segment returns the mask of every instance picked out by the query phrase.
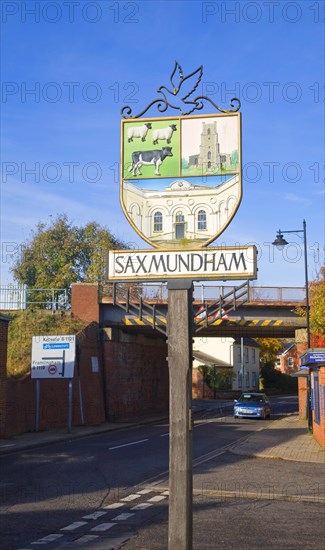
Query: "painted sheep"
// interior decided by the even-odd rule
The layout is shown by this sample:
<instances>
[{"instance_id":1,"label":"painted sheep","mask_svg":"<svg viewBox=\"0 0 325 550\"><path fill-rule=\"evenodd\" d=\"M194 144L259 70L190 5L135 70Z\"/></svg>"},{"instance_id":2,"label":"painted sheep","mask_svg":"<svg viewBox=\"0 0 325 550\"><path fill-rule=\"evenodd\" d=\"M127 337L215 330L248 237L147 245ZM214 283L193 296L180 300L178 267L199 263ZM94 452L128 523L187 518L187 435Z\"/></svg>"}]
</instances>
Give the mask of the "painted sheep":
<instances>
[{"instance_id":1,"label":"painted sheep","mask_svg":"<svg viewBox=\"0 0 325 550\"><path fill-rule=\"evenodd\" d=\"M148 132L148 130L152 128L152 127L151 123L147 123L141 126L133 127L128 128L127 135L128 133L128 141L129 143L133 141L133 138L141 138L142 143L146 140L146 136Z\"/></svg>"},{"instance_id":2,"label":"painted sheep","mask_svg":"<svg viewBox=\"0 0 325 550\"><path fill-rule=\"evenodd\" d=\"M173 132L177 130L177 126L174 124L170 124L167 128L161 129L154 129L153 132L153 143L154 145L158 144L158 140L166 140L169 145L170 145Z\"/></svg>"}]
</instances>

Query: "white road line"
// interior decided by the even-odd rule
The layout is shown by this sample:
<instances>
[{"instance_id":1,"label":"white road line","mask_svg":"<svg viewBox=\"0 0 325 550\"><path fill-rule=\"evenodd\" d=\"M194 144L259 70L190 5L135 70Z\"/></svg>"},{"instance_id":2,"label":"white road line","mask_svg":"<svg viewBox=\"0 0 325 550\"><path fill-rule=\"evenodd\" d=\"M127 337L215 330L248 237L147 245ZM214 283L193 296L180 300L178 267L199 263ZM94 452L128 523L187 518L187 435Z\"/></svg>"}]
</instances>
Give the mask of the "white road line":
<instances>
[{"instance_id":1,"label":"white road line","mask_svg":"<svg viewBox=\"0 0 325 550\"><path fill-rule=\"evenodd\" d=\"M49 542L53 542L58 539L64 536L62 535L64 534L51 534L42 538L37 541L31 543L31 545L46 544Z\"/></svg>"},{"instance_id":2,"label":"white road line","mask_svg":"<svg viewBox=\"0 0 325 550\"><path fill-rule=\"evenodd\" d=\"M139 444L148 441L148 439L144 439L142 440L141 440L129 443L116 446L108 448L110 449L108 450L112 450L122 448L129 446Z\"/></svg>"},{"instance_id":3,"label":"white road line","mask_svg":"<svg viewBox=\"0 0 325 550\"><path fill-rule=\"evenodd\" d=\"M77 521L63 528L60 529L66 531L71 531L76 529L82 526L87 525L88 522L84 521Z\"/></svg>"},{"instance_id":4,"label":"white road line","mask_svg":"<svg viewBox=\"0 0 325 550\"><path fill-rule=\"evenodd\" d=\"M116 525L115 523L104 523L97 525L98 526L92 528L91 531L100 532L106 531Z\"/></svg>"},{"instance_id":5,"label":"white road line","mask_svg":"<svg viewBox=\"0 0 325 550\"><path fill-rule=\"evenodd\" d=\"M139 498L141 498L141 494L132 494L126 497L121 499L121 501L125 502L129 502L135 500Z\"/></svg>"},{"instance_id":6,"label":"white road line","mask_svg":"<svg viewBox=\"0 0 325 550\"><path fill-rule=\"evenodd\" d=\"M112 521L124 521L135 515L134 513L123 513L113 518Z\"/></svg>"},{"instance_id":7,"label":"white road line","mask_svg":"<svg viewBox=\"0 0 325 550\"><path fill-rule=\"evenodd\" d=\"M165 434L161 434L160 437L165 437L169 436L169 433L163 433Z\"/></svg>"},{"instance_id":8,"label":"white road line","mask_svg":"<svg viewBox=\"0 0 325 550\"><path fill-rule=\"evenodd\" d=\"M116 509L121 507L124 506L124 503L120 502L116 502L118 503L115 503L105 506L104 509Z\"/></svg>"},{"instance_id":9,"label":"white road line","mask_svg":"<svg viewBox=\"0 0 325 550\"><path fill-rule=\"evenodd\" d=\"M166 496L158 495L156 496L155 496L149 499L148 502L159 502L166 499Z\"/></svg>"},{"instance_id":10,"label":"white road line","mask_svg":"<svg viewBox=\"0 0 325 550\"><path fill-rule=\"evenodd\" d=\"M151 489L144 489L137 492L137 493L141 495L143 495L153 492Z\"/></svg>"},{"instance_id":11,"label":"white road line","mask_svg":"<svg viewBox=\"0 0 325 550\"><path fill-rule=\"evenodd\" d=\"M145 510L147 508L152 506L154 504L148 503L143 503L135 506L130 509L132 511L138 511Z\"/></svg>"},{"instance_id":12,"label":"white road line","mask_svg":"<svg viewBox=\"0 0 325 550\"><path fill-rule=\"evenodd\" d=\"M93 542L94 540L99 539L99 536L97 535L85 535L81 537L80 538L75 540L74 543L79 544L84 544L89 542Z\"/></svg>"},{"instance_id":13,"label":"white road line","mask_svg":"<svg viewBox=\"0 0 325 550\"><path fill-rule=\"evenodd\" d=\"M95 520L102 516L107 514L107 512L105 511L97 511L95 512L85 516L83 516L83 519L91 519Z\"/></svg>"}]
</instances>

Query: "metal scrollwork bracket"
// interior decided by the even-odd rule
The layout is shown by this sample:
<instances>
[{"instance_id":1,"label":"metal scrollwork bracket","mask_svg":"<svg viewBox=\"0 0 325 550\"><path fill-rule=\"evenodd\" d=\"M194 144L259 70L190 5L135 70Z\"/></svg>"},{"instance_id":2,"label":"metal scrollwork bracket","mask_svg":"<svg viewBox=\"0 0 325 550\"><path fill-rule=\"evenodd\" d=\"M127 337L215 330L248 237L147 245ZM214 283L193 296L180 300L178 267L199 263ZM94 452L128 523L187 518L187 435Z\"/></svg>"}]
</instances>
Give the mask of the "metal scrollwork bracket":
<instances>
[{"instance_id":1,"label":"metal scrollwork bracket","mask_svg":"<svg viewBox=\"0 0 325 550\"><path fill-rule=\"evenodd\" d=\"M132 118L134 119L142 117L153 105L156 105L159 112L164 113L169 108L179 111L179 115L188 115L195 111L199 111L203 109L206 102L210 103L217 111L224 113L233 113L239 111L241 104L239 98L232 98L230 104L231 109L224 109L219 106L207 96L201 95L193 97L194 93L202 79L203 71L203 65L191 73L185 76L179 63L176 61L173 71L170 77L171 89L164 86L160 86L157 91L163 96L155 99L148 104L146 108L136 115L132 115L132 108L129 106L124 106L121 111L122 118Z\"/></svg>"}]
</instances>

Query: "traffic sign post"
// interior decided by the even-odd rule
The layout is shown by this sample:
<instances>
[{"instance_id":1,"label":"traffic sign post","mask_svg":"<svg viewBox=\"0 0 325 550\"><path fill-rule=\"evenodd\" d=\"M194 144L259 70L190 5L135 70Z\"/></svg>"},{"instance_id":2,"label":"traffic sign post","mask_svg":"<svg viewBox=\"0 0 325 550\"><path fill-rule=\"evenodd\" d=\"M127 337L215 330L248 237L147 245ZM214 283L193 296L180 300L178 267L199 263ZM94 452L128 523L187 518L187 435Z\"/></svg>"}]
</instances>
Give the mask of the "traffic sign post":
<instances>
[{"instance_id":1,"label":"traffic sign post","mask_svg":"<svg viewBox=\"0 0 325 550\"><path fill-rule=\"evenodd\" d=\"M74 375L74 371L76 352L76 339L75 335L46 335L44 336L32 336L32 343L31 378L36 380L36 403L35 426L35 431L39 432L40 404L40 383L41 379L69 379L68 410L68 429L71 430L72 422L72 382Z\"/></svg>"}]
</instances>

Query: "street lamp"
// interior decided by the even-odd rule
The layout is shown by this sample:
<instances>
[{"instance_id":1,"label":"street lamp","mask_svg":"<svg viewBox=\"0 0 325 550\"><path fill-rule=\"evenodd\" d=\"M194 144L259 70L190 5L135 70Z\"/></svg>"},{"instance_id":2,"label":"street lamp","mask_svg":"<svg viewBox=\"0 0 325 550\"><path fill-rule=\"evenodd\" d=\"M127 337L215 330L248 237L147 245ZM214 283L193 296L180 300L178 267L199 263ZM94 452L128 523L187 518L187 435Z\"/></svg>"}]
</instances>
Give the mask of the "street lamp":
<instances>
[{"instance_id":1,"label":"street lamp","mask_svg":"<svg viewBox=\"0 0 325 550\"><path fill-rule=\"evenodd\" d=\"M311 346L310 341L310 325L309 302L309 291L308 274L307 251L306 225L306 222L307 221L303 220L303 229L299 230L283 231L279 229L277 233L276 238L272 244L277 246L281 251L288 243L283 236L283 234L292 233L296 234L303 233L304 247L304 253L305 275L305 281L306 303L306 311L307 333L307 344L308 350Z\"/></svg>"},{"instance_id":2,"label":"street lamp","mask_svg":"<svg viewBox=\"0 0 325 550\"><path fill-rule=\"evenodd\" d=\"M303 220L303 229L301 230L281 231L280 228L277 233L275 241L272 244L276 246L281 250L289 243L283 238L283 233L303 233L304 247L305 278L306 306L307 339L307 346L308 350L311 346L310 339L310 325L309 302L309 291L308 274L307 251L306 224L307 221ZM310 370L307 379L307 413L308 427L309 431L312 431L312 421L311 398L311 381Z\"/></svg>"}]
</instances>

